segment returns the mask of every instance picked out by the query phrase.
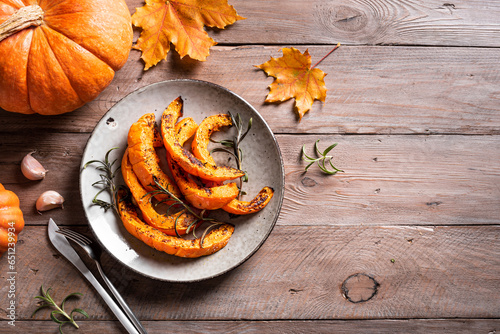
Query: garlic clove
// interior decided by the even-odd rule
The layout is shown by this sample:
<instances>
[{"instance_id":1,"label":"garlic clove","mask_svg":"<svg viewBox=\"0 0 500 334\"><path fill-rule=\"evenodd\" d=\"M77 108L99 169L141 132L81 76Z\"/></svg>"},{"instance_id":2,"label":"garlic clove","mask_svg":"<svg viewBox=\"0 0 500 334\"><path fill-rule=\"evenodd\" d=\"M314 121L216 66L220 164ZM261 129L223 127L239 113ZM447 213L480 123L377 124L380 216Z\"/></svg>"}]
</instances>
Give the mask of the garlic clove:
<instances>
[{"instance_id":1,"label":"garlic clove","mask_svg":"<svg viewBox=\"0 0 500 334\"><path fill-rule=\"evenodd\" d=\"M24 176L30 180L40 180L44 178L47 171L40 163L40 162L33 157L32 158L32 154L35 152L31 152L24 157L21 163L21 170Z\"/></svg>"},{"instance_id":2,"label":"garlic clove","mask_svg":"<svg viewBox=\"0 0 500 334\"><path fill-rule=\"evenodd\" d=\"M61 207L62 209L63 205L64 199L60 194L55 191L50 190L52 191L47 191L41 194L39 198L37 199L36 204L36 208L39 212L46 211L56 208Z\"/></svg>"}]
</instances>

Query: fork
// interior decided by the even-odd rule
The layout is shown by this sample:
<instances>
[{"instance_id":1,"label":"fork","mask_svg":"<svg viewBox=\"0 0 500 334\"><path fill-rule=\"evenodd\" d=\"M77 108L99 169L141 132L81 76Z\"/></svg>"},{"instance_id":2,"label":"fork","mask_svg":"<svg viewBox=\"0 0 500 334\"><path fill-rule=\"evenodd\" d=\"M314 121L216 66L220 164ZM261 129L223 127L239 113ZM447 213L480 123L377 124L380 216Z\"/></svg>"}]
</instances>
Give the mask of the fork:
<instances>
[{"instance_id":1,"label":"fork","mask_svg":"<svg viewBox=\"0 0 500 334\"><path fill-rule=\"evenodd\" d=\"M81 247L90 258L94 261L103 280L113 294L117 301L129 318L139 332L141 334L147 334L147 333L143 326L129 307L118 291L104 273L100 261L102 250L101 246L94 242L89 238L71 229L62 228L55 232L61 234Z\"/></svg>"}]
</instances>

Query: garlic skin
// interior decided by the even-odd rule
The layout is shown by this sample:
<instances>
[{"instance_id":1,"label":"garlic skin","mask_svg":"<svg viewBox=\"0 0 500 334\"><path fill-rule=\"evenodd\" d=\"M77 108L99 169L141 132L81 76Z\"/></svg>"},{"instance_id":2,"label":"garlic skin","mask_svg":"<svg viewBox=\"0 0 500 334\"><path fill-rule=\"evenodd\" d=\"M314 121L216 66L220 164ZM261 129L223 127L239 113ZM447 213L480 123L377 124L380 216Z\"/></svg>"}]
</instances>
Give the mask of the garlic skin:
<instances>
[{"instance_id":1,"label":"garlic skin","mask_svg":"<svg viewBox=\"0 0 500 334\"><path fill-rule=\"evenodd\" d=\"M64 199L60 194L55 191L50 190L45 192L40 195L36 202L36 208L38 212L47 211L56 208L63 207Z\"/></svg>"},{"instance_id":2,"label":"garlic skin","mask_svg":"<svg viewBox=\"0 0 500 334\"><path fill-rule=\"evenodd\" d=\"M24 176L30 180L40 180L44 178L46 174L47 170L41 165L39 161L35 159L32 155L35 152L31 152L24 157L21 163L21 170Z\"/></svg>"}]
</instances>

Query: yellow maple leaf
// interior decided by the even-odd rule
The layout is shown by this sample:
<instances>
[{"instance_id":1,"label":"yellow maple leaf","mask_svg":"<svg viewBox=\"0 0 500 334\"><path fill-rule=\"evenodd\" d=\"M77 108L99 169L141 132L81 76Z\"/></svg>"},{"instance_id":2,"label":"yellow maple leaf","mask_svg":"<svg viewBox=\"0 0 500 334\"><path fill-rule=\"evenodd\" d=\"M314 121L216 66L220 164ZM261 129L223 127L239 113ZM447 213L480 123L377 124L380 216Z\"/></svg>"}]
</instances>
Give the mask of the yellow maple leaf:
<instances>
[{"instance_id":1,"label":"yellow maple leaf","mask_svg":"<svg viewBox=\"0 0 500 334\"><path fill-rule=\"evenodd\" d=\"M268 62L255 66L265 71L269 76L276 77L269 87L269 92L266 98L265 102L280 102L285 101L291 98L295 98L295 104L299 117L299 122L302 118L311 108L315 99L325 102L327 88L326 90L324 78L327 75L321 70L311 66L311 57L307 49L303 54L298 49L292 48L282 48L283 57L277 58L272 57ZM338 44L330 53L340 45Z\"/></svg>"},{"instance_id":2,"label":"yellow maple leaf","mask_svg":"<svg viewBox=\"0 0 500 334\"><path fill-rule=\"evenodd\" d=\"M209 48L217 43L204 31L204 26L223 29L228 25L245 18L238 15L235 9L227 3L227 0L180 0L176 1L154 0L146 0L144 7L136 8L136 12L132 16L132 24L143 29L139 38L133 48L143 51L141 57L145 63L145 70L165 59L172 43L182 59L185 56L204 62L209 54Z\"/></svg>"}]
</instances>

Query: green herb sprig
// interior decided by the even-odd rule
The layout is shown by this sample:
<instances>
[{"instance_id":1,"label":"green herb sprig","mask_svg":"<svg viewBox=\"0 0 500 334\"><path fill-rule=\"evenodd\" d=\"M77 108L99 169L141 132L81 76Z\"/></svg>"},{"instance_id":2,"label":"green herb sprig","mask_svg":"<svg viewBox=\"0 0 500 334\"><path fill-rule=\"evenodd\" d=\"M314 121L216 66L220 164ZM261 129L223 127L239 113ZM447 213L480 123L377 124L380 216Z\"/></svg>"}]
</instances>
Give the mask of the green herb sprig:
<instances>
[{"instance_id":1,"label":"green herb sprig","mask_svg":"<svg viewBox=\"0 0 500 334\"><path fill-rule=\"evenodd\" d=\"M117 213L119 214L116 201L117 196L116 196L118 189L122 187L117 187L114 181L117 172L120 170L121 166L119 166L113 170L113 167L117 160L110 161L109 156L112 151L119 148L111 148L106 154L103 160L93 160L86 162L82 169L83 170L92 164L97 163L96 169L102 172L100 175L100 180L93 183L93 186L102 187L93 198L92 203L101 207L106 211L111 208ZM214 227L223 223L217 222L212 218L206 217L204 216L205 210L198 213L183 201L161 185L156 177L153 177L155 184L150 185L157 189L145 194L146 197L147 195L166 194L175 203L168 206L167 213L174 206L181 206L188 212L195 216L196 220L187 227L186 234L193 232L193 237L197 238L195 229L200 221L211 223L205 230L201 237L200 244L203 248L203 241L207 233ZM110 194L112 199L110 203L100 199L98 197L103 191L108 191ZM177 222L182 215L178 215L175 221L175 232L178 237L181 237L177 230Z\"/></svg>"},{"instance_id":2,"label":"green herb sprig","mask_svg":"<svg viewBox=\"0 0 500 334\"><path fill-rule=\"evenodd\" d=\"M207 210L203 210L199 213L192 209L192 207L187 204L167 189L161 185L157 178L153 177L155 184L151 185L157 189L148 193L154 196L154 195L159 194L165 194L169 196L175 203L170 205L167 211L174 206L180 206L197 218L194 222L190 224L186 230L186 234L192 232L194 237L197 238L196 233L196 227L200 221L209 223L210 225L206 227L200 239L200 247L203 247L203 242L207 233L216 226L224 224L213 219L215 218L205 217L204 215ZM178 237L181 237L177 231L177 222L181 215L179 215L176 219L174 227L175 232Z\"/></svg>"},{"instance_id":3,"label":"green herb sprig","mask_svg":"<svg viewBox=\"0 0 500 334\"><path fill-rule=\"evenodd\" d=\"M34 297L43 301L43 304L41 305L33 312L32 317L40 310L44 308L50 307L55 309L50 313L50 319L59 324L59 333L63 334L62 327L65 324L72 324L76 329L80 328L74 319L74 313L82 314L85 318L89 318L88 314L83 310L79 308L75 308L68 314L64 309L65 302L70 298L76 296L82 296L84 295L78 292L72 293L65 297L62 301L60 307L57 304L49 294L50 288L44 291L43 284L40 289L41 291L41 296ZM63 316L65 318L58 318L57 315Z\"/></svg>"},{"instance_id":4,"label":"green herb sprig","mask_svg":"<svg viewBox=\"0 0 500 334\"><path fill-rule=\"evenodd\" d=\"M212 141L218 143L228 148L232 148L232 151L225 148L216 148L211 151L214 152L225 152L230 154L235 157L238 169L242 170L243 153L239 146L241 142L246 136L250 130L252 126L253 119L250 118L247 125L246 130L244 130L243 122L239 113L237 113L235 117L231 112L229 112L232 122L236 129L236 135L230 140ZM248 182L248 176L245 171L245 175L241 178L243 182Z\"/></svg>"},{"instance_id":5,"label":"green herb sprig","mask_svg":"<svg viewBox=\"0 0 500 334\"><path fill-rule=\"evenodd\" d=\"M335 143L326 148L322 153L318 147L318 143L320 140L318 139L314 145L315 153L319 157L315 158L308 156L305 152L305 145L303 145L302 150L302 159L309 163L305 168L305 172L307 172L310 166L316 163L322 172L329 175L333 175L338 172L342 172L344 171L335 167L331 161L333 157L327 155L331 150L337 146L337 143ZM332 169L330 171L326 164L327 160Z\"/></svg>"},{"instance_id":6,"label":"green herb sprig","mask_svg":"<svg viewBox=\"0 0 500 334\"><path fill-rule=\"evenodd\" d=\"M120 170L121 166L118 166L113 172L113 165L116 163L117 159L110 162L109 157L110 153L114 150L118 149L117 147L109 149L105 156L104 160L93 160L86 162L82 169L82 170L86 168L90 165L94 163L100 164L95 168L101 172L104 172L100 174L100 180L93 183L92 186L97 186L102 187L93 198L92 203L101 207L106 211L111 208L118 212L117 207L115 200L115 196L117 189L115 184L113 180L116 175L116 173ZM111 196L111 203L105 201L98 198L99 195L105 191L110 192Z\"/></svg>"}]
</instances>

